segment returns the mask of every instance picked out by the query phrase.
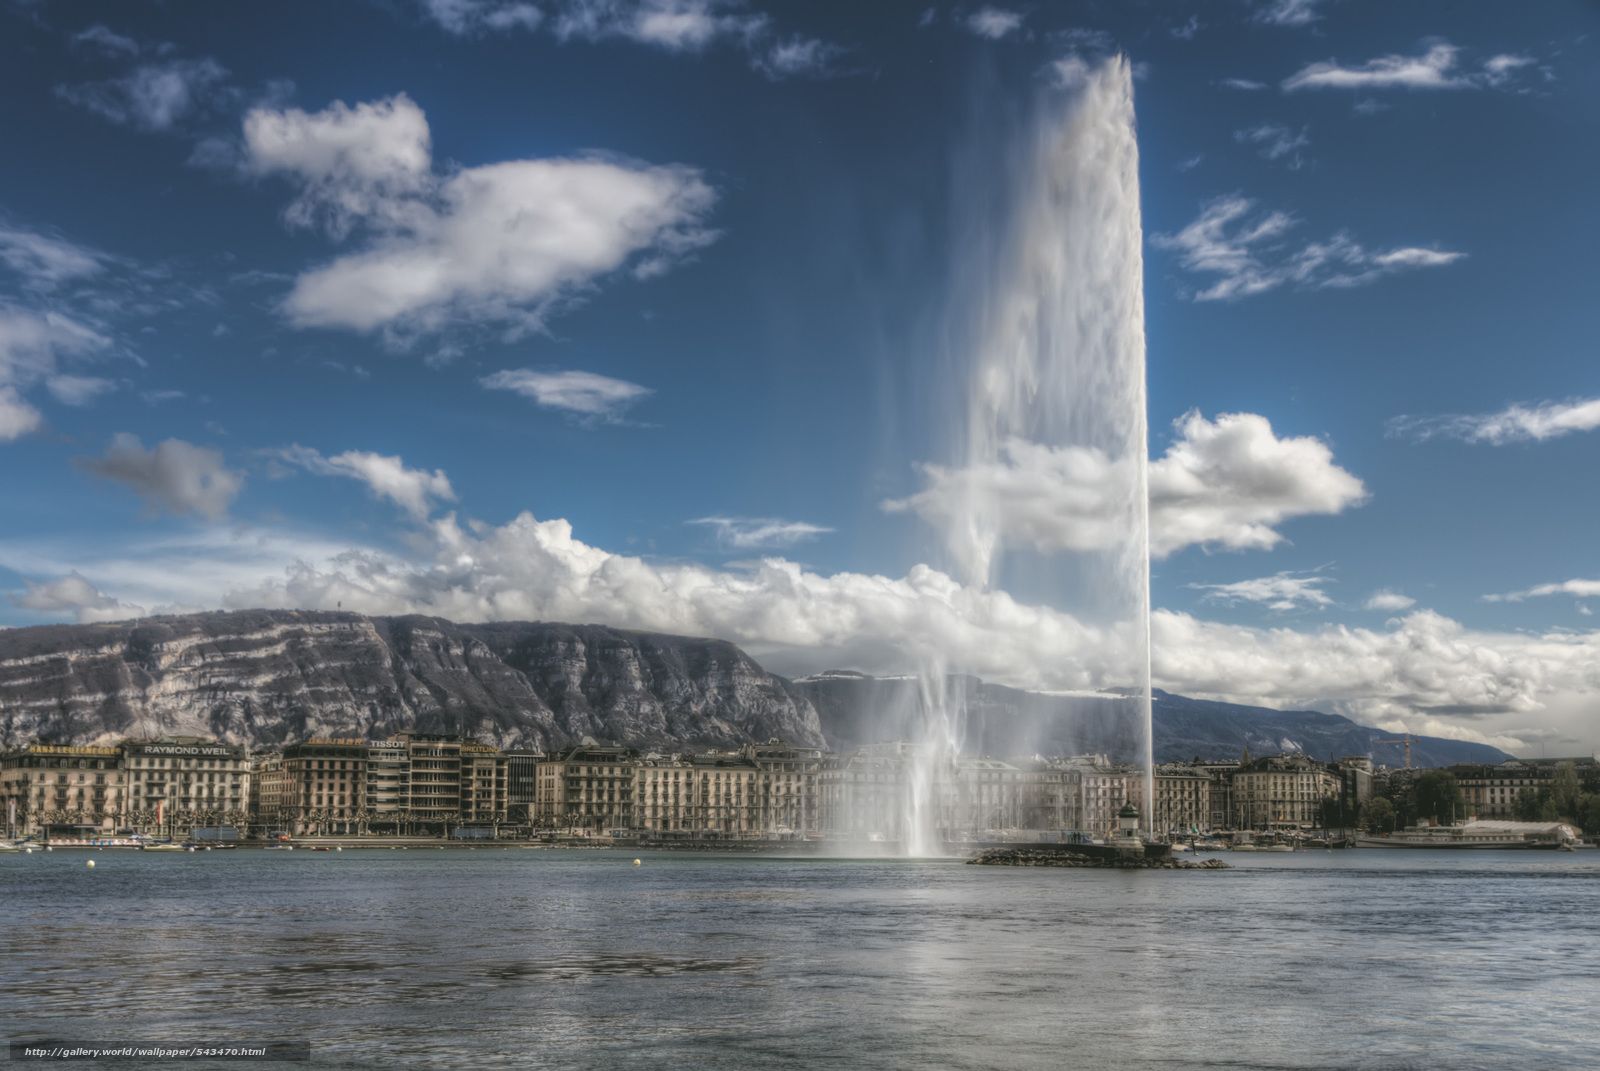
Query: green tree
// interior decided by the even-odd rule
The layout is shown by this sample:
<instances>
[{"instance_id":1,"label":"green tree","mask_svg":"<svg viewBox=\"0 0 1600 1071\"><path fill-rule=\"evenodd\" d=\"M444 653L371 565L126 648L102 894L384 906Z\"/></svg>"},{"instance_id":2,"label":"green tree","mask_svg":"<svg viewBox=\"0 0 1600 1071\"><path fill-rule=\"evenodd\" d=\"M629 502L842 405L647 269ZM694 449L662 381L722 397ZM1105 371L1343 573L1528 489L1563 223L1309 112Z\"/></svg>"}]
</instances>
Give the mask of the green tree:
<instances>
[{"instance_id":1,"label":"green tree","mask_svg":"<svg viewBox=\"0 0 1600 1071\"><path fill-rule=\"evenodd\" d=\"M1579 823L1584 832L1592 837L1600 833L1600 794L1586 794L1580 805Z\"/></svg>"},{"instance_id":2,"label":"green tree","mask_svg":"<svg viewBox=\"0 0 1600 1071\"><path fill-rule=\"evenodd\" d=\"M1449 823L1464 815L1462 797L1457 780L1453 774L1439 770L1428 770L1417 778L1412 789L1413 802L1417 816L1439 823Z\"/></svg>"},{"instance_id":3,"label":"green tree","mask_svg":"<svg viewBox=\"0 0 1600 1071\"><path fill-rule=\"evenodd\" d=\"M1525 787L1519 790L1515 805L1515 812L1518 820L1529 821L1535 821L1539 820L1541 809L1541 792L1530 787Z\"/></svg>"},{"instance_id":4,"label":"green tree","mask_svg":"<svg viewBox=\"0 0 1600 1071\"><path fill-rule=\"evenodd\" d=\"M1376 832L1392 830L1396 812L1393 803L1385 796L1376 796L1368 802L1363 810L1363 818L1369 831Z\"/></svg>"},{"instance_id":5,"label":"green tree","mask_svg":"<svg viewBox=\"0 0 1600 1071\"><path fill-rule=\"evenodd\" d=\"M1551 797L1556 813L1560 818L1575 821L1579 818L1579 806L1582 790L1574 763L1569 761L1558 764L1550 788Z\"/></svg>"}]
</instances>

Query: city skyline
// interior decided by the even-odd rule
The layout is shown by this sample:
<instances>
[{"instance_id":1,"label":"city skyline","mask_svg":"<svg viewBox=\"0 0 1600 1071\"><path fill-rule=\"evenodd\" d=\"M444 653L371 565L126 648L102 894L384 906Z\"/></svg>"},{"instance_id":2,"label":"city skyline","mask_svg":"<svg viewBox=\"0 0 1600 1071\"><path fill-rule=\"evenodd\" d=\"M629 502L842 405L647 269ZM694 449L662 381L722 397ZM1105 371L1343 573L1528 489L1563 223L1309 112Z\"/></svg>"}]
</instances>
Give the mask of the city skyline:
<instances>
[{"instance_id":1,"label":"city skyline","mask_svg":"<svg viewBox=\"0 0 1600 1071\"><path fill-rule=\"evenodd\" d=\"M279 606L436 614L461 620L556 619L725 637L778 671L904 672L917 646L941 647L953 667L1029 688L1095 686L1095 639L1062 593L1018 573L985 592L966 585L919 511L947 463L935 391L942 306L963 292L962 238L1003 192L983 172L1036 95L1068 92L1092 65L1120 52L1134 65L1140 140L1150 385L1156 685L1184 694L1332 710L1384 727L1562 754L1599 746L1597 499L1584 478L1600 450L1600 390L1587 289L1600 104L1592 9L1554 4L1517 15L1429 3L1382 9L1308 1L1126 9L911 4L855 9L701 0L632 4L458 2L247 10L10 5L1 111L15 149L0 172L0 443L9 523L0 534L0 624L14 626L212 607ZM1071 477L1048 458L1016 454L1003 475L1049 534L1074 530Z\"/></svg>"}]
</instances>

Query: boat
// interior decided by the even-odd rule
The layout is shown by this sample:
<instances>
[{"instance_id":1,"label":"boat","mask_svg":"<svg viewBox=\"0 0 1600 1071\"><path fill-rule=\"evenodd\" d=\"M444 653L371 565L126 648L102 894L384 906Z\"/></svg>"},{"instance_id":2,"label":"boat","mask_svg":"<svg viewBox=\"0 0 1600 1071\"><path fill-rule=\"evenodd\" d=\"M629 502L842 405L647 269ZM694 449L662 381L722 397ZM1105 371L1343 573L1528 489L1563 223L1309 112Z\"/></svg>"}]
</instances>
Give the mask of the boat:
<instances>
[{"instance_id":1,"label":"boat","mask_svg":"<svg viewBox=\"0 0 1600 1071\"><path fill-rule=\"evenodd\" d=\"M0 841L0 852L17 852L22 850L18 845L3 841Z\"/></svg>"},{"instance_id":2,"label":"boat","mask_svg":"<svg viewBox=\"0 0 1600 1071\"><path fill-rule=\"evenodd\" d=\"M147 852L183 852L188 850L182 845L169 842L161 843L146 843L142 845L140 850Z\"/></svg>"},{"instance_id":3,"label":"boat","mask_svg":"<svg viewBox=\"0 0 1600 1071\"><path fill-rule=\"evenodd\" d=\"M1578 842L1577 830L1565 823L1470 820L1456 825L1419 825L1389 834L1359 836L1354 840L1357 847L1386 848L1413 848L1455 850L1556 850Z\"/></svg>"}]
</instances>

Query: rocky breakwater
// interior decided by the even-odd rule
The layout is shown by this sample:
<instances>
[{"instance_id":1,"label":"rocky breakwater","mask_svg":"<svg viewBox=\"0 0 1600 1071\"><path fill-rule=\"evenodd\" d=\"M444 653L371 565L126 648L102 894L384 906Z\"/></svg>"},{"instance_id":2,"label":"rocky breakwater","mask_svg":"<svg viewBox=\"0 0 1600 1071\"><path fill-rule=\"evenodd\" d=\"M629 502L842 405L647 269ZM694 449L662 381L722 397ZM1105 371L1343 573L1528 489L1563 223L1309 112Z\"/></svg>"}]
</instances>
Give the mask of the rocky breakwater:
<instances>
[{"instance_id":1,"label":"rocky breakwater","mask_svg":"<svg viewBox=\"0 0 1600 1071\"><path fill-rule=\"evenodd\" d=\"M1076 868L1203 870L1229 869L1229 865L1219 860L1192 862L1175 859L1169 856L1140 858L1090 855L1067 848L1030 846L1026 847L999 847L984 850L967 861L969 865Z\"/></svg>"}]
</instances>

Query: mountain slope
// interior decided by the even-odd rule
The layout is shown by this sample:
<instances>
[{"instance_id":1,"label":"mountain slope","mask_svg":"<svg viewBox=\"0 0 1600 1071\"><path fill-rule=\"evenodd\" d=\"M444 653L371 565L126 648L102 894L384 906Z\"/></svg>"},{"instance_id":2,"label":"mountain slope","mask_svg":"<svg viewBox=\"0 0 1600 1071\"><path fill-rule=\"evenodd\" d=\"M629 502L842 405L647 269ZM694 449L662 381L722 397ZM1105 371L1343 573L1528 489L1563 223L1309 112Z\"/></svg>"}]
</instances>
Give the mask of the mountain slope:
<instances>
[{"instance_id":1,"label":"mountain slope","mask_svg":"<svg viewBox=\"0 0 1600 1071\"><path fill-rule=\"evenodd\" d=\"M770 675L732 643L587 626L516 623L461 625L440 619L294 611L245 611L164 617L105 624L0 630L0 746L35 740L82 743L169 733L208 735L235 742L266 746L311 735L380 737L399 729L472 735L505 746L556 747L589 737L637 746L723 746L776 737L810 745L822 742L816 712L783 678Z\"/></svg>"}]
</instances>

